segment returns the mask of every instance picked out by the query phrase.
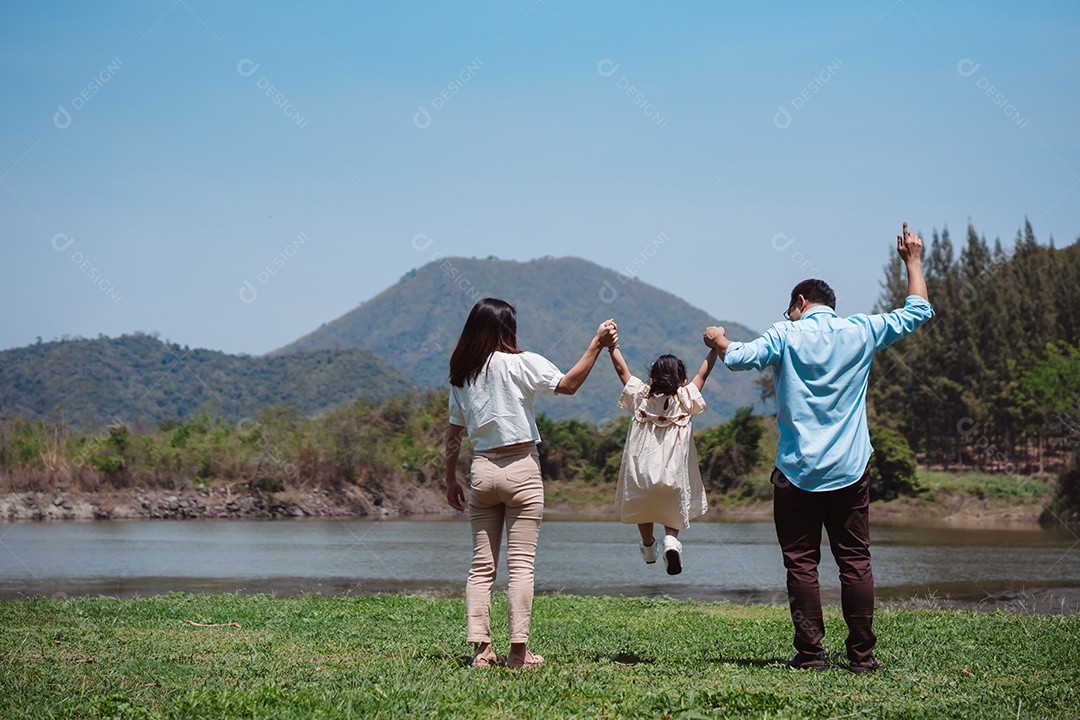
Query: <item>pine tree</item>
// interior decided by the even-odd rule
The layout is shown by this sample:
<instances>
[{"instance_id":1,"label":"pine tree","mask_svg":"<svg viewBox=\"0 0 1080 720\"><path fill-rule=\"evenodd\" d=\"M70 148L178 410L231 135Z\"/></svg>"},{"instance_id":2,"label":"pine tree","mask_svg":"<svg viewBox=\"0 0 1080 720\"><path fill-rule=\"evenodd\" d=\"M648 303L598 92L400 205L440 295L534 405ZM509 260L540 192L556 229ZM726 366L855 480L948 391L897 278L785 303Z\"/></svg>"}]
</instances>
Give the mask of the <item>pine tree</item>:
<instances>
[{"instance_id":1,"label":"pine tree","mask_svg":"<svg viewBox=\"0 0 1080 720\"><path fill-rule=\"evenodd\" d=\"M998 237L991 247L970 223L958 258L947 229L934 231L923 262L935 317L914 336L881 353L871 372L867 408L874 424L900 430L925 462L972 463L992 469L1046 457L1049 451L1059 450L1061 441L1050 426L1051 418L1031 402L1018 402L1023 393L1020 382L1040 363L1047 363L1045 345L1061 341L1078 344L1080 337L1080 240L1063 249L1038 244L1032 225L1026 218L1009 253ZM891 255L885 266L876 311L886 311L901 304L907 287L899 259Z\"/></svg>"},{"instance_id":2,"label":"pine tree","mask_svg":"<svg viewBox=\"0 0 1080 720\"><path fill-rule=\"evenodd\" d=\"M907 284L904 265L898 253L891 253L888 261L884 267L885 278L880 282L881 292L872 312L879 313L887 312L898 307L902 307L905 301L907 292Z\"/></svg>"}]
</instances>

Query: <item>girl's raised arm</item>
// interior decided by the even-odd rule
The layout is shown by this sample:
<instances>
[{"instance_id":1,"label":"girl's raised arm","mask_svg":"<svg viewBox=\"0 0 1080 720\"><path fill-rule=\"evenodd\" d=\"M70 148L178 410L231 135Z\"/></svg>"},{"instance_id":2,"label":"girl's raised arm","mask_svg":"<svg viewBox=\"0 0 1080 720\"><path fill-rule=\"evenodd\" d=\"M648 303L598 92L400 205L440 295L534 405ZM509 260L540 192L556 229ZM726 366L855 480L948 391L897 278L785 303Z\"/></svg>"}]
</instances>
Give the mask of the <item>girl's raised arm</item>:
<instances>
[{"instance_id":1,"label":"girl's raised arm","mask_svg":"<svg viewBox=\"0 0 1080 720\"><path fill-rule=\"evenodd\" d=\"M609 348L612 364L617 374L624 387L631 377L631 373L626 362L617 345L614 345Z\"/></svg>"},{"instance_id":2,"label":"girl's raised arm","mask_svg":"<svg viewBox=\"0 0 1080 720\"><path fill-rule=\"evenodd\" d=\"M711 348L709 354L703 362L697 374L692 381L699 391L702 389L718 358L718 352L715 348Z\"/></svg>"}]
</instances>

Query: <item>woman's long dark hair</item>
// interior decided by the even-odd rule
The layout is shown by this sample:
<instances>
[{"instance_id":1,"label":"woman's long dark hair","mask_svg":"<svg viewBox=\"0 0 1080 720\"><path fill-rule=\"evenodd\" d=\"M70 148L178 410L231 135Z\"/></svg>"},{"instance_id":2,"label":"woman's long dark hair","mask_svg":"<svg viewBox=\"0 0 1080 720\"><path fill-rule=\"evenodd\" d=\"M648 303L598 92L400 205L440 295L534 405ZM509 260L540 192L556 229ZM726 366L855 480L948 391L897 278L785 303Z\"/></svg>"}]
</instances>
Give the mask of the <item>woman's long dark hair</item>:
<instances>
[{"instance_id":1,"label":"woman's long dark hair","mask_svg":"<svg viewBox=\"0 0 1080 720\"><path fill-rule=\"evenodd\" d=\"M652 365L650 369L650 387L649 396L674 395L686 380L686 372L684 363L677 357L671 354L666 354L659 357Z\"/></svg>"},{"instance_id":2,"label":"woman's long dark hair","mask_svg":"<svg viewBox=\"0 0 1080 720\"><path fill-rule=\"evenodd\" d=\"M449 380L452 386L462 387L467 383L472 384L494 352L518 353L516 333L516 312L514 307L504 301L493 298L484 298L475 304L466 321L449 363Z\"/></svg>"}]
</instances>

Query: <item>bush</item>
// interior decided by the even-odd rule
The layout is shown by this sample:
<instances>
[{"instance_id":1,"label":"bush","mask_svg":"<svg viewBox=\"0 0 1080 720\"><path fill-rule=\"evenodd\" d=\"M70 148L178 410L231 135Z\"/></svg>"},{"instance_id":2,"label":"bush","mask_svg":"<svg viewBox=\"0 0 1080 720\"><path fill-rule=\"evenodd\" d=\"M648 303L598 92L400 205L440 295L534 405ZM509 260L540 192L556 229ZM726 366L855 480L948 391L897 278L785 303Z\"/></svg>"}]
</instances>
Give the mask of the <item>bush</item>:
<instances>
[{"instance_id":1,"label":"bush","mask_svg":"<svg viewBox=\"0 0 1080 720\"><path fill-rule=\"evenodd\" d=\"M576 419L553 421L543 413L536 417L537 426L543 441L538 447L544 481L583 480L592 483L608 477L604 472L608 454L621 451L625 430L621 437L613 436L610 427L607 431L599 430L588 424Z\"/></svg>"},{"instance_id":2,"label":"bush","mask_svg":"<svg viewBox=\"0 0 1080 720\"><path fill-rule=\"evenodd\" d=\"M923 490L917 479L915 456L904 436L894 429L883 427L870 428L870 437L874 450L870 463L870 501L891 500L903 495L916 495Z\"/></svg>"},{"instance_id":3,"label":"bush","mask_svg":"<svg viewBox=\"0 0 1080 720\"><path fill-rule=\"evenodd\" d=\"M1058 475L1056 495L1050 506L1044 510L1040 518L1040 523L1045 526L1052 526L1060 523L1070 527L1080 527L1080 447L1074 453L1071 462L1061 469Z\"/></svg>"},{"instance_id":4,"label":"bush","mask_svg":"<svg viewBox=\"0 0 1080 720\"><path fill-rule=\"evenodd\" d=\"M696 435L695 440L703 480L706 490L725 493L732 489L736 482L752 470L761 460L760 440L764 431L761 421L752 415L752 407L739 408L731 421L702 431Z\"/></svg>"}]
</instances>

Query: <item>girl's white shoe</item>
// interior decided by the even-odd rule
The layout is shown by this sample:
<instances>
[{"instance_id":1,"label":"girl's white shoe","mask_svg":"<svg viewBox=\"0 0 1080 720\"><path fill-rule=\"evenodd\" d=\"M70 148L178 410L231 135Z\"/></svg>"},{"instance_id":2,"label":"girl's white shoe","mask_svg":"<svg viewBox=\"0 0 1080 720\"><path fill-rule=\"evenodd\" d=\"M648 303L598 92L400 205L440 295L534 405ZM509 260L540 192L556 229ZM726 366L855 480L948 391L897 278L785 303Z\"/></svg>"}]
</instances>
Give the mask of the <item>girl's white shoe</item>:
<instances>
[{"instance_id":1,"label":"girl's white shoe","mask_svg":"<svg viewBox=\"0 0 1080 720\"><path fill-rule=\"evenodd\" d=\"M676 575L681 573L682 569L682 544L678 539L670 535L665 535L664 540L664 548L663 557L666 570L669 575Z\"/></svg>"},{"instance_id":2,"label":"girl's white shoe","mask_svg":"<svg viewBox=\"0 0 1080 720\"><path fill-rule=\"evenodd\" d=\"M648 564L652 564L656 562L658 558L657 544L654 539L652 544L648 546L644 545L643 541L639 541L639 549L645 562Z\"/></svg>"}]
</instances>

